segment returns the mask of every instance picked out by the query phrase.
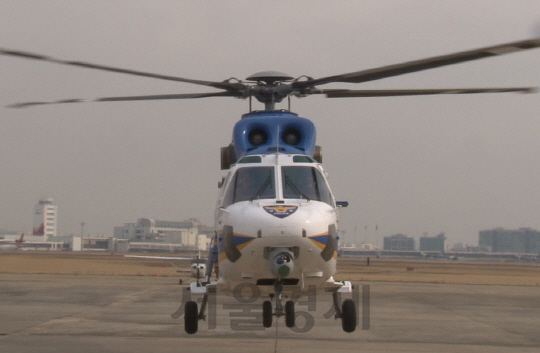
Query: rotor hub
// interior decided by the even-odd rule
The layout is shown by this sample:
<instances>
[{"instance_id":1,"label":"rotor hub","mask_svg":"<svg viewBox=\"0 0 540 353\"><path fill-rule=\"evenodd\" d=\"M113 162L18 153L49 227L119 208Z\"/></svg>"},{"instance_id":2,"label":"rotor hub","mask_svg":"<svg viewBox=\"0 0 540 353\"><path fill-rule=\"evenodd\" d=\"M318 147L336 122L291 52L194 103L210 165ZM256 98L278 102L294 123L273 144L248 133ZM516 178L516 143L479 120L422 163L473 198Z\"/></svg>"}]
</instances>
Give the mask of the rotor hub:
<instances>
[{"instance_id":1,"label":"rotor hub","mask_svg":"<svg viewBox=\"0 0 540 353\"><path fill-rule=\"evenodd\" d=\"M293 77L284 73L276 71L264 71L253 74L246 79L248 81L256 82L256 85L249 86L248 91L248 95L254 97L260 102L265 104L265 109L270 111L275 109L275 103L278 103L292 93L292 85L284 82L293 80Z\"/></svg>"},{"instance_id":2,"label":"rotor hub","mask_svg":"<svg viewBox=\"0 0 540 353\"><path fill-rule=\"evenodd\" d=\"M285 73L276 71L263 71L254 74L245 79L248 81L259 82L263 82L268 85L272 85L277 82L290 81L294 78Z\"/></svg>"}]
</instances>

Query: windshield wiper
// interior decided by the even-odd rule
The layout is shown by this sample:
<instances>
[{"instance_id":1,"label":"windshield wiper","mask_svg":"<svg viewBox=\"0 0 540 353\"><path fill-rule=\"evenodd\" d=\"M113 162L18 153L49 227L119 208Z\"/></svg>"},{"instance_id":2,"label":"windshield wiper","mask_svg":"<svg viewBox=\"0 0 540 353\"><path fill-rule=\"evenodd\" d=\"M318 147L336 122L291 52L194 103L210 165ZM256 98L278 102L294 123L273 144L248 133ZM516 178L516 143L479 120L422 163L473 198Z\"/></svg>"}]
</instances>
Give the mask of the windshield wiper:
<instances>
[{"instance_id":1,"label":"windshield wiper","mask_svg":"<svg viewBox=\"0 0 540 353\"><path fill-rule=\"evenodd\" d=\"M292 182L288 176L285 176L285 181L286 185L288 185L300 198L304 197L307 201L310 201L310 198L308 197L300 191L300 189Z\"/></svg>"},{"instance_id":2,"label":"windshield wiper","mask_svg":"<svg viewBox=\"0 0 540 353\"><path fill-rule=\"evenodd\" d=\"M271 181L271 177L269 174L265 181L261 187L254 196L250 198L250 201L252 201L256 198L259 198L260 196L264 191L270 185Z\"/></svg>"}]
</instances>

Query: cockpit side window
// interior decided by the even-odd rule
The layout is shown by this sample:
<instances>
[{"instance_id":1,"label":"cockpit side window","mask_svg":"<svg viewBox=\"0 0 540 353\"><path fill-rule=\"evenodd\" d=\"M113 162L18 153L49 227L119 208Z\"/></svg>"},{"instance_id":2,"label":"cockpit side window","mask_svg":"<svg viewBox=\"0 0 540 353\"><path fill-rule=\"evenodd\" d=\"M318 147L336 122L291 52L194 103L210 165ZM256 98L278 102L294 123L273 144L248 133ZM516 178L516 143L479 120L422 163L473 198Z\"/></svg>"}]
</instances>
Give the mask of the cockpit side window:
<instances>
[{"instance_id":1,"label":"cockpit side window","mask_svg":"<svg viewBox=\"0 0 540 353\"><path fill-rule=\"evenodd\" d=\"M223 207L226 207L234 203L244 201L250 201L258 199L271 199L276 198L274 171L274 167L247 167L238 169L232 179L225 196L223 203Z\"/></svg>"},{"instance_id":2,"label":"cockpit side window","mask_svg":"<svg viewBox=\"0 0 540 353\"><path fill-rule=\"evenodd\" d=\"M314 200L324 202L334 207L333 202L333 198L329 189L320 171L313 167L295 166L282 166L282 178L283 198L288 199L301 199Z\"/></svg>"}]
</instances>

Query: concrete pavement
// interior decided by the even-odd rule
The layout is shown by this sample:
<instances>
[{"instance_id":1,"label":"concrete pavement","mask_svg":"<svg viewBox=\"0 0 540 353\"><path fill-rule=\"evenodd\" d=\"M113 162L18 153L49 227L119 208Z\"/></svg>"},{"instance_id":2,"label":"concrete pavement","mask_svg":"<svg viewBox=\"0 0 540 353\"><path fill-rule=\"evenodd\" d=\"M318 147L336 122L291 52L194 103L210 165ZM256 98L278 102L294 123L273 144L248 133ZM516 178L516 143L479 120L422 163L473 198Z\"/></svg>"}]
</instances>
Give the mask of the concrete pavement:
<instances>
[{"instance_id":1,"label":"concrete pavement","mask_svg":"<svg viewBox=\"0 0 540 353\"><path fill-rule=\"evenodd\" d=\"M170 316L179 306L182 299L182 290L174 277L34 275L20 275L0 274L0 351L17 353L28 352L130 352L258 352L351 352L355 351L386 352L537 352L540 347L540 287L433 284L368 282L370 293L369 330L362 330L361 324L356 332L349 334L342 331L340 321L324 317L331 307L331 295L317 295L315 305L307 299L301 299L295 309L302 314L297 320L297 333L286 327L282 318L275 326L266 330L259 324L261 300L251 303L249 290L244 296L241 303L234 298L218 296L206 322L200 322L199 333L187 336L183 328L183 318L174 321Z\"/></svg>"}]
</instances>

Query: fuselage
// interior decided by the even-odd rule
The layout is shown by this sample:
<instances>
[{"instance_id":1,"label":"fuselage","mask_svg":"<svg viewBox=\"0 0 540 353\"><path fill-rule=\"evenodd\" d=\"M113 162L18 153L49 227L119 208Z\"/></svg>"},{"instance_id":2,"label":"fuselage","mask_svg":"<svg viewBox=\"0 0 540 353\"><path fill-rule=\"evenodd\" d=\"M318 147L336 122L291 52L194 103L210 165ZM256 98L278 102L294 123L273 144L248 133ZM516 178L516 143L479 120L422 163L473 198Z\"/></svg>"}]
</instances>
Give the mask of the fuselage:
<instances>
[{"instance_id":1,"label":"fuselage","mask_svg":"<svg viewBox=\"0 0 540 353\"><path fill-rule=\"evenodd\" d=\"M20 238L14 241L4 241L0 242L0 250L5 251L18 250L22 245L24 241L23 239L24 237L24 233L21 233Z\"/></svg>"},{"instance_id":2,"label":"fuselage","mask_svg":"<svg viewBox=\"0 0 540 353\"><path fill-rule=\"evenodd\" d=\"M20 247L14 244L0 244L0 250L5 251L7 251L18 250L19 248Z\"/></svg>"},{"instance_id":3,"label":"fuselage","mask_svg":"<svg viewBox=\"0 0 540 353\"><path fill-rule=\"evenodd\" d=\"M337 245L337 212L335 200L330 190L322 165L307 155L280 154L266 154L245 156L232 165L220 190L215 213L215 223L217 234L219 279L218 284L222 290L231 291L240 284L254 284L271 292L276 279L282 281L288 289L306 290L313 287L320 288L330 281L336 269Z\"/></svg>"}]
</instances>

